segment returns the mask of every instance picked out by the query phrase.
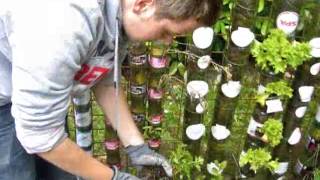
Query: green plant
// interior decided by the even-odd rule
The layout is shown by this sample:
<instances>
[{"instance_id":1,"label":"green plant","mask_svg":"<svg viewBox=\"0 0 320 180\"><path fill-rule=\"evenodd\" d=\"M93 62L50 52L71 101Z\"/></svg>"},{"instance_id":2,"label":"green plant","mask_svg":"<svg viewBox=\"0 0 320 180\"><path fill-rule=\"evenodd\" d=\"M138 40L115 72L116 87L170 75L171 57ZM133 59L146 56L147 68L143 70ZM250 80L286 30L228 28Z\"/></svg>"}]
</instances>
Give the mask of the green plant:
<instances>
[{"instance_id":1,"label":"green plant","mask_svg":"<svg viewBox=\"0 0 320 180\"><path fill-rule=\"evenodd\" d=\"M144 126L143 128L144 132L144 137L147 139L160 139L162 135L164 132L163 128L159 127L148 126Z\"/></svg>"},{"instance_id":2,"label":"green plant","mask_svg":"<svg viewBox=\"0 0 320 180\"><path fill-rule=\"evenodd\" d=\"M192 172L193 174L195 169L196 170L200 172L201 168L201 164L202 165L204 161L202 157L196 157L194 158L191 154L186 148L186 145L179 143L174 151L171 151L169 158L173 166L174 172L174 177L178 178L179 179L186 179L191 180L192 176L191 178Z\"/></svg>"},{"instance_id":3,"label":"green plant","mask_svg":"<svg viewBox=\"0 0 320 180\"><path fill-rule=\"evenodd\" d=\"M266 88L263 93L257 94L256 99L257 103L258 103L263 106L265 105L265 102L267 98L269 98L270 95L275 95L281 98L291 98L293 94L293 89L290 87L288 82L283 80L280 80L280 81L269 83L266 86Z\"/></svg>"},{"instance_id":4,"label":"green plant","mask_svg":"<svg viewBox=\"0 0 320 180\"><path fill-rule=\"evenodd\" d=\"M315 180L320 180L320 169L318 168L317 168L313 171L314 179Z\"/></svg>"},{"instance_id":5,"label":"green plant","mask_svg":"<svg viewBox=\"0 0 320 180\"><path fill-rule=\"evenodd\" d=\"M212 162L207 165L207 168L210 175L211 173L212 177L209 179L214 180L222 180L224 179L223 174L222 175L224 169L225 169L227 165L227 161L223 161L220 163L219 161L215 160L213 164Z\"/></svg>"},{"instance_id":6,"label":"green plant","mask_svg":"<svg viewBox=\"0 0 320 180\"><path fill-rule=\"evenodd\" d=\"M274 72L276 74L280 73L284 73L288 68L296 69L300 65L311 58L310 53L311 48L308 43L292 42L288 41L286 34L282 30L278 29L271 29L270 33L266 39L261 43L256 40L251 50L252 55L254 56L258 66L263 70L270 71Z\"/></svg>"},{"instance_id":7,"label":"green plant","mask_svg":"<svg viewBox=\"0 0 320 180\"><path fill-rule=\"evenodd\" d=\"M280 142L282 138L283 125L281 121L277 119L273 119L271 118L267 120L259 131L265 135L266 135L268 143L269 142L271 146L272 147L273 147L277 146Z\"/></svg>"},{"instance_id":8,"label":"green plant","mask_svg":"<svg viewBox=\"0 0 320 180\"><path fill-rule=\"evenodd\" d=\"M242 154L241 154L239 162L241 168L247 164L251 165L250 166L250 169L254 171L255 172L261 168L265 168L273 172L273 171L277 169L279 165L279 162L276 160L271 160L272 158L271 154L267 150L262 148L257 148L259 149L249 149L246 153Z\"/></svg>"}]
</instances>

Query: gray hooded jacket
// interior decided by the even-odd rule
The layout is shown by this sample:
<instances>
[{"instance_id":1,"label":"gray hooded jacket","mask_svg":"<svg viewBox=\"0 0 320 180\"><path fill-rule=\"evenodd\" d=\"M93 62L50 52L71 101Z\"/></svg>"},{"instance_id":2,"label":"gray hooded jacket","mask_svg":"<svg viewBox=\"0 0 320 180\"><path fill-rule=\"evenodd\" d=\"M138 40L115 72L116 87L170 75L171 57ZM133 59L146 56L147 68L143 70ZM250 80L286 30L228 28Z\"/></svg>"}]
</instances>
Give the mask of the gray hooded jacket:
<instances>
[{"instance_id":1,"label":"gray hooded jacket","mask_svg":"<svg viewBox=\"0 0 320 180\"><path fill-rule=\"evenodd\" d=\"M15 119L17 137L28 153L36 153L49 151L66 137L64 126L64 121L70 102L70 97L78 95L87 90L100 80L109 85L113 83L113 72L116 31L123 32L120 26L121 16L121 9L118 0L30 0L26 1L14 0L9 0L6 2L0 1L0 106L12 102L12 113ZM119 60L123 61L126 51L126 37L119 35Z\"/></svg>"}]
</instances>

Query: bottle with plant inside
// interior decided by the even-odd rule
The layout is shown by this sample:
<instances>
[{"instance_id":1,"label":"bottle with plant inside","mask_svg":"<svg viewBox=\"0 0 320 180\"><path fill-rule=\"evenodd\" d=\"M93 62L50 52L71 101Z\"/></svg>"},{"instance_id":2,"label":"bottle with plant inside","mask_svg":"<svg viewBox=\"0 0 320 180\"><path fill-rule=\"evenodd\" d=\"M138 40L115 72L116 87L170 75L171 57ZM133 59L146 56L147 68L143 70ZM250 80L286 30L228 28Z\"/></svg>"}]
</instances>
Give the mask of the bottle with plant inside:
<instances>
[{"instance_id":1,"label":"bottle with plant inside","mask_svg":"<svg viewBox=\"0 0 320 180\"><path fill-rule=\"evenodd\" d=\"M148 60L147 47L144 42L132 42L129 47L129 54L130 76L130 82L129 80L130 86L129 90L130 94L131 110L133 118L136 123L141 130L144 125L146 117L146 106L147 84L148 63L147 62Z\"/></svg>"}]
</instances>

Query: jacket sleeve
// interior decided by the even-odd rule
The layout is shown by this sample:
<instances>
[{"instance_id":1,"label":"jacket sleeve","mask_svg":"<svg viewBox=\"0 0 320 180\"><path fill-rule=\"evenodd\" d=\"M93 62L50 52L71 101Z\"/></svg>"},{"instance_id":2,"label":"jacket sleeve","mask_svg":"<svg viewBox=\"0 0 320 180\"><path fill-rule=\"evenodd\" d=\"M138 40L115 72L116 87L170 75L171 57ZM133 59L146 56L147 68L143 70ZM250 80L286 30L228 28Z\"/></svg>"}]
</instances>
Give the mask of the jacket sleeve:
<instances>
[{"instance_id":1,"label":"jacket sleeve","mask_svg":"<svg viewBox=\"0 0 320 180\"><path fill-rule=\"evenodd\" d=\"M94 37L94 30L92 26L95 22L88 23L88 19L93 18L94 14L89 17L78 7L70 5L66 5L61 1L47 1L31 0L18 6L22 7L12 13L13 31L9 38L12 48L12 84L13 88L12 95L12 113L15 119L17 137L28 153L37 153L49 151L67 137L64 128L66 114L68 109L73 82L75 74L81 67L81 60L85 58L90 45Z\"/></svg>"}]
</instances>

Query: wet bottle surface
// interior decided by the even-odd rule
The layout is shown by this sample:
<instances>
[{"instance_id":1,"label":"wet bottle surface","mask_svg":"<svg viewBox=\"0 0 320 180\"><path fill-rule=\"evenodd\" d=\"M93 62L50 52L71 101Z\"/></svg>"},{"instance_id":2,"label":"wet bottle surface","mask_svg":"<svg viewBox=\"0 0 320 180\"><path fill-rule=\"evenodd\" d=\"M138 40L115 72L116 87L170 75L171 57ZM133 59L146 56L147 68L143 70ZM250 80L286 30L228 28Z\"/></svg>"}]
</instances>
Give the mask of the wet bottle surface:
<instances>
[{"instance_id":1,"label":"wet bottle surface","mask_svg":"<svg viewBox=\"0 0 320 180\"><path fill-rule=\"evenodd\" d=\"M130 44L129 51L130 78L130 92L129 90L130 100L131 104L130 105L133 118L137 125L140 130L142 130L146 120L146 109L147 87L148 65L147 60L148 62L147 48L144 43L136 42Z\"/></svg>"}]
</instances>

